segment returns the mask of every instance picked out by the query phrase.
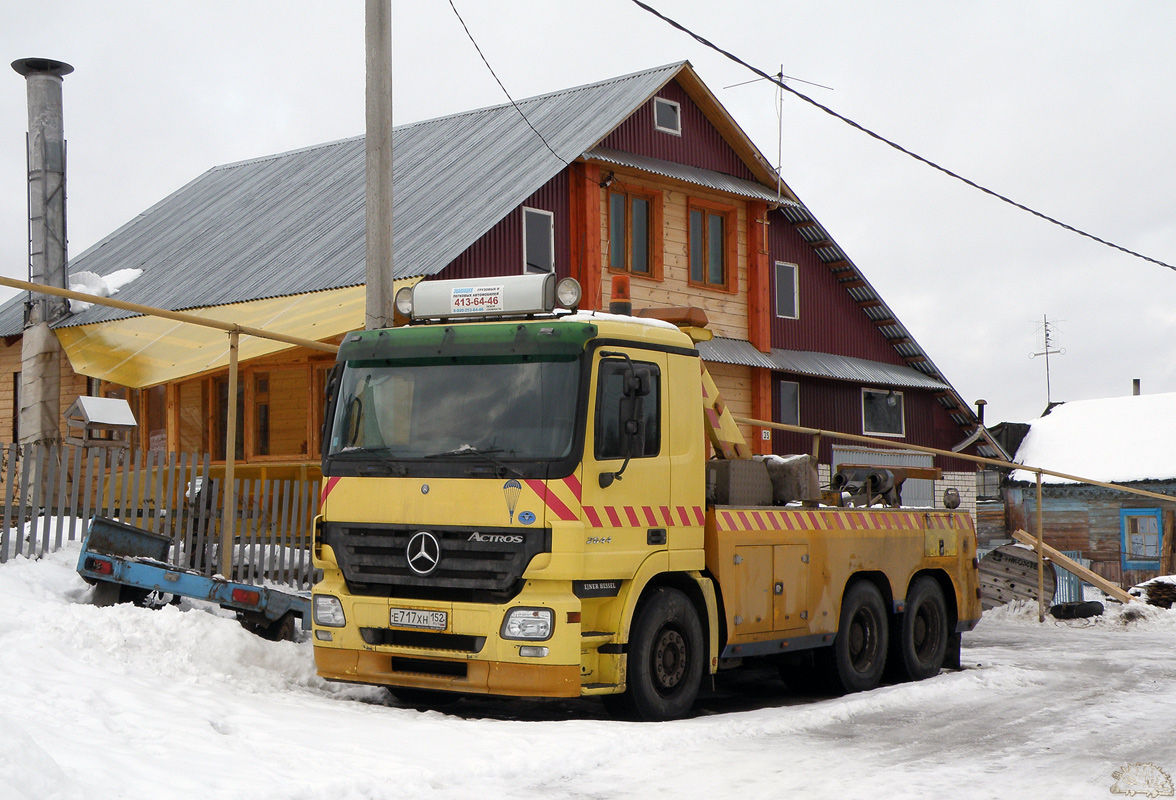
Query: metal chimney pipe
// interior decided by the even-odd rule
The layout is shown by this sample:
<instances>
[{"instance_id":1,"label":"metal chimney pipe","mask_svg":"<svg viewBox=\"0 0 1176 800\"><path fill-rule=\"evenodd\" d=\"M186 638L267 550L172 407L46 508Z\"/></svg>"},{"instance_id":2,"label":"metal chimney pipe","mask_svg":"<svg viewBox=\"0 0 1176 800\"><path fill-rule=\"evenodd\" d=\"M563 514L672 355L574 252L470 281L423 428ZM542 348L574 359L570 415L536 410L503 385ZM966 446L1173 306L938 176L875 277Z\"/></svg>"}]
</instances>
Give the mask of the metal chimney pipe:
<instances>
[{"instance_id":1,"label":"metal chimney pipe","mask_svg":"<svg viewBox=\"0 0 1176 800\"><path fill-rule=\"evenodd\" d=\"M975 401L977 413L978 422L980 426L984 426L984 413L987 402L983 399L979 399Z\"/></svg>"},{"instance_id":2,"label":"metal chimney pipe","mask_svg":"<svg viewBox=\"0 0 1176 800\"><path fill-rule=\"evenodd\" d=\"M1137 378L1133 380L1133 396L1139 396L1141 393L1141 380Z\"/></svg>"},{"instance_id":3,"label":"metal chimney pipe","mask_svg":"<svg viewBox=\"0 0 1176 800\"><path fill-rule=\"evenodd\" d=\"M62 78L73 71L73 67L63 62L42 58L25 58L12 62L11 67L26 79L28 114L27 154L28 164L29 259L29 281L66 289L66 240L65 171L66 152L63 128L62 95ZM68 300L30 292L23 337L19 419L19 440L21 444L55 443L61 440L60 378L62 358L61 344L48 324L68 314Z\"/></svg>"},{"instance_id":4,"label":"metal chimney pipe","mask_svg":"<svg viewBox=\"0 0 1176 800\"><path fill-rule=\"evenodd\" d=\"M28 166L29 254L29 281L66 289L66 270L65 147L62 104L62 78L73 71L73 67L63 62L42 58L25 58L12 62L12 68L26 78L28 114L27 152ZM44 295L34 297L30 292L28 325L54 320L68 312L68 301Z\"/></svg>"}]
</instances>

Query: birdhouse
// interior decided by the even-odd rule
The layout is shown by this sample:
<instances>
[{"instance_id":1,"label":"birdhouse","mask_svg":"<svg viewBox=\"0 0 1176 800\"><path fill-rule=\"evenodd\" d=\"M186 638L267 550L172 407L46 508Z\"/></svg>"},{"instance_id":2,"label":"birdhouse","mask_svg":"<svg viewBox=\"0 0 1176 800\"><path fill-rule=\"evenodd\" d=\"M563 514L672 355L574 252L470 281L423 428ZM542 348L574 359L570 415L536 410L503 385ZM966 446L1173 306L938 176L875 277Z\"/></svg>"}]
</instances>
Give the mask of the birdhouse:
<instances>
[{"instance_id":1,"label":"birdhouse","mask_svg":"<svg viewBox=\"0 0 1176 800\"><path fill-rule=\"evenodd\" d=\"M66 439L67 443L78 445L129 448L130 433L137 428L137 423L129 404L125 399L79 396L65 412L65 419L70 435Z\"/></svg>"}]
</instances>

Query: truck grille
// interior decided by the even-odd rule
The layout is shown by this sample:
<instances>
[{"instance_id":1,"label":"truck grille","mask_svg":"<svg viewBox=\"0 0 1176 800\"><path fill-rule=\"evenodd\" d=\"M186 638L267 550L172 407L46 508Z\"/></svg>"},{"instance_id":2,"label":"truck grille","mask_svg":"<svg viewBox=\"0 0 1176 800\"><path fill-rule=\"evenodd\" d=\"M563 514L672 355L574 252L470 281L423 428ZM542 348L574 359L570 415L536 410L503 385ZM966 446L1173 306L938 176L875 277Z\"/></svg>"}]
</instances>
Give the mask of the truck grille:
<instances>
[{"instance_id":1,"label":"truck grille","mask_svg":"<svg viewBox=\"0 0 1176 800\"><path fill-rule=\"evenodd\" d=\"M511 597L521 589L523 572L534 556L551 550L551 535L548 529L488 528L433 528L370 524L324 523L321 542L332 547L350 592L357 595L474 602L490 600L499 601ZM439 551L435 568L422 576L409 565L408 550L410 541L421 532L426 532L435 540Z\"/></svg>"}]
</instances>

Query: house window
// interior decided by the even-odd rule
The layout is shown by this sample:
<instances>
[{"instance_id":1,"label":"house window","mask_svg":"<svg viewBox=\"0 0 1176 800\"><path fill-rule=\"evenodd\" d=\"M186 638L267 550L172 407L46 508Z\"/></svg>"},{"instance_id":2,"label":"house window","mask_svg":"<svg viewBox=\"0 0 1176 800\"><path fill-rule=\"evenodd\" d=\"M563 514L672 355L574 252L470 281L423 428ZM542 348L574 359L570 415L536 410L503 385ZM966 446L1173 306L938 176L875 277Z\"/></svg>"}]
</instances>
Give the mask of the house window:
<instances>
[{"instance_id":1,"label":"house window","mask_svg":"<svg viewBox=\"0 0 1176 800\"><path fill-rule=\"evenodd\" d=\"M168 448L166 411L167 407L167 388L162 384L143 390L145 409L144 417L146 421L147 449L152 451L167 452Z\"/></svg>"},{"instance_id":2,"label":"house window","mask_svg":"<svg viewBox=\"0 0 1176 800\"><path fill-rule=\"evenodd\" d=\"M310 405L307 367L299 367L252 372L253 441L252 456L303 456L309 453L308 429Z\"/></svg>"},{"instance_id":3,"label":"house window","mask_svg":"<svg viewBox=\"0 0 1176 800\"><path fill-rule=\"evenodd\" d=\"M554 216L553 212L523 207L524 273L548 273L554 271Z\"/></svg>"},{"instance_id":4,"label":"house window","mask_svg":"<svg viewBox=\"0 0 1176 800\"><path fill-rule=\"evenodd\" d=\"M623 459L627 454L633 457L656 456L660 450L660 373L658 365L611 358L600 362L596 408L595 437L595 456L597 460ZM647 373L651 379L648 394L644 396L624 396L625 378L634 367ZM622 418L635 416L639 426L637 452L628 454L626 444L629 437L622 434Z\"/></svg>"},{"instance_id":5,"label":"house window","mask_svg":"<svg viewBox=\"0 0 1176 800\"><path fill-rule=\"evenodd\" d=\"M652 262L653 202L651 197L631 193L614 191L609 194L609 268L647 276L652 275Z\"/></svg>"},{"instance_id":6,"label":"house window","mask_svg":"<svg viewBox=\"0 0 1176 800\"><path fill-rule=\"evenodd\" d=\"M184 453L199 453L208 451L208 398L207 394L208 380L199 379L181 383L177 388L178 402L178 410L177 427L179 440L177 451Z\"/></svg>"},{"instance_id":7,"label":"house window","mask_svg":"<svg viewBox=\"0 0 1176 800\"><path fill-rule=\"evenodd\" d=\"M983 469L977 472L976 488L977 494L977 499L986 500L999 499L1000 495L1001 473L995 469Z\"/></svg>"},{"instance_id":8,"label":"house window","mask_svg":"<svg viewBox=\"0 0 1176 800\"><path fill-rule=\"evenodd\" d=\"M215 405L214 427L212 433L214 459L222 461L226 460L226 453L229 392L228 376L215 378L213 385ZM237 385L235 431L235 460L244 460L244 381L238 380Z\"/></svg>"},{"instance_id":9,"label":"house window","mask_svg":"<svg viewBox=\"0 0 1176 800\"><path fill-rule=\"evenodd\" d=\"M723 207L709 204L703 205L691 200L688 216L688 244L690 275L690 284L702 287L734 291L734 269L736 261L736 240L737 217L734 207Z\"/></svg>"},{"instance_id":10,"label":"house window","mask_svg":"<svg viewBox=\"0 0 1176 800\"><path fill-rule=\"evenodd\" d=\"M902 392L862 389L862 407L863 433L868 435L901 437L905 435L903 396Z\"/></svg>"},{"instance_id":11,"label":"house window","mask_svg":"<svg viewBox=\"0 0 1176 800\"><path fill-rule=\"evenodd\" d=\"M1160 508L1152 509L1123 509L1120 512L1122 545L1122 569L1159 569L1162 524Z\"/></svg>"},{"instance_id":12,"label":"house window","mask_svg":"<svg viewBox=\"0 0 1176 800\"><path fill-rule=\"evenodd\" d=\"M654 128L659 131L681 136L681 119L680 104L674 101L662 98L654 98Z\"/></svg>"},{"instance_id":13,"label":"house window","mask_svg":"<svg viewBox=\"0 0 1176 800\"><path fill-rule=\"evenodd\" d=\"M797 265L783 262L775 262L775 289L776 315L779 318L798 319L798 296Z\"/></svg>"},{"instance_id":14,"label":"house window","mask_svg":"<svg viewBox=\"0 0 1176 800\"><path fill-rule=\"evenodd\" d=\"M784 424L799 425L799 384L796 382L780 380L777 384L777 410L776 421Z\"/></svg>"},{"instance_id":15,"label":"house window","mask_svg":"<svg viewBox=\"0 0 1176 800\"><path fill-rule=\"evenodd\" d=\"M21 400L21 372L13 372L13 380L12 433L12 443L20 443L20 422Z\"/></svg>"}]
</instances>

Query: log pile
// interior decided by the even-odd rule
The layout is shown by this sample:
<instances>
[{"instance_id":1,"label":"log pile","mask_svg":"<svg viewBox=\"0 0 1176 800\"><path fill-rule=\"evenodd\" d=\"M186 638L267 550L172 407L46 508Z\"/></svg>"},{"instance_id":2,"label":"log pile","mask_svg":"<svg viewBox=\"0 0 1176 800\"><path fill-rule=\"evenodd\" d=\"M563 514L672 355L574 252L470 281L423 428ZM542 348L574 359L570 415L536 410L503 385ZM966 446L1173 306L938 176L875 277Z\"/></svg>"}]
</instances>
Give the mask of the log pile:
<instances>
[{"instance_id":1,"label":"log pile","mask_svg":"<svg viewBox=\"0 0 1176 800\"><path fill-rule=\"evenodd\" d=\"M1176 578L1168 576L1154 579L1142 584L1138 587L1142 592L1144 598L1148 604L1166 609L1170 609L1176 601Z\"/></svg>"}]
</instances>

